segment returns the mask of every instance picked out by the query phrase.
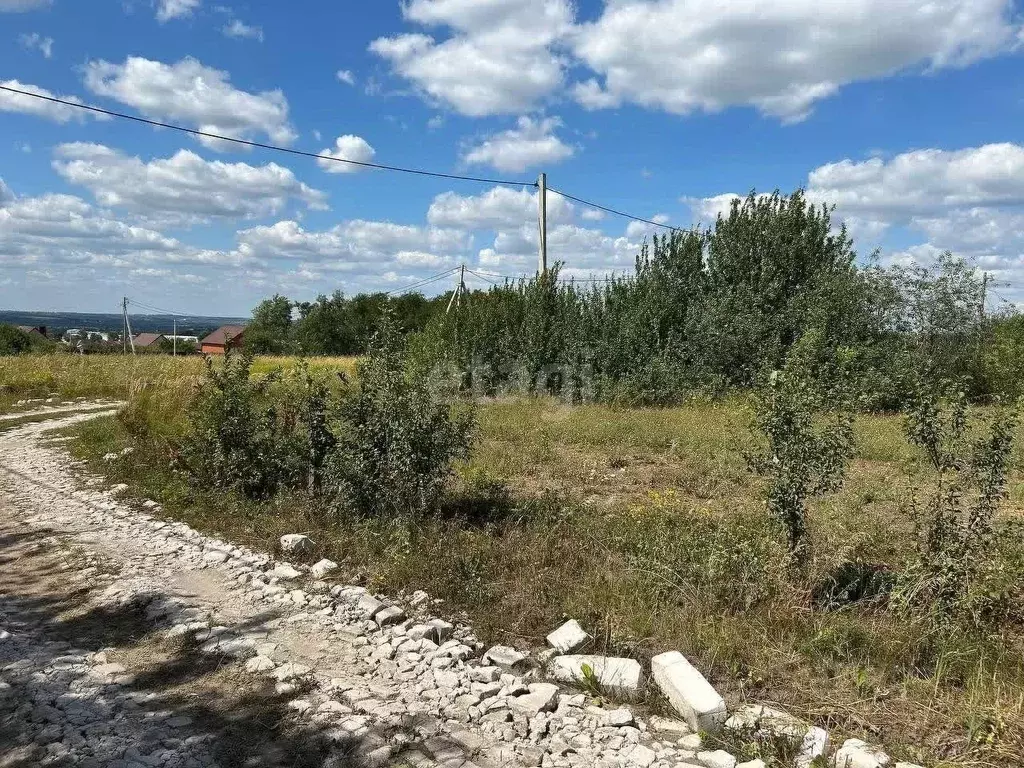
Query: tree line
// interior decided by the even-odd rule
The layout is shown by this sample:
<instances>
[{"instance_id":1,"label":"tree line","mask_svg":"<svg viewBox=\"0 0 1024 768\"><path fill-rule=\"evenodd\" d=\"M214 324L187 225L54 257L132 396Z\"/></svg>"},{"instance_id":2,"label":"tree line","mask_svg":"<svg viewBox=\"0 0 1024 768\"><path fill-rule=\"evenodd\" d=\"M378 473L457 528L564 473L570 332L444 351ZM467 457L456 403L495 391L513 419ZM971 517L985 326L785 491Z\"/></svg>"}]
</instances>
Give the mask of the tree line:
<instances>
[{"instance_id":1,"label":"tree line","mask_svg":"<svg viewBox=\"0 0 1024 768\"><path fill-rule=\"evenodd\" d=\"M971 395L1018 394L1024 338L1024 321L1013 315L985 317L982 278L963 260L946 253L930 265L881 265L877 253L860 263L847 229L834 226L829 208L810 204L802 192L740 198L709 227L654 237L637 255L635 275L595 286L559 280L558 270L468 295L458 314L433 316L415 344L424 360L448 365L465 386L485 395L513 391L555 394L571 401L596 400L646 405L675 403L697 391L717 392L754 385L760 378L781 367L798 342L814 378L825 387L853 388L864 408L896 408L905 402L919 379L962 381Z\"/></svg>"},{"instance_id":2,"label":"tree line","mask_svg":"<svg viewBox=\"0 0 1024 768\"><path fill-rule=\"evenodd\" d=\"M363 355L385 311L391 310L419 363L455 376L463 386L483 395L518 392L553 394L571 401L607 401L628 404L669 404L697 392L751 387L761 374L781 367L790 350L800 340L820 382L855 386L865 408L899 407L920 377L962 381L972 396L1019 394L1024 346L1024 320L1011 311L985 316L982 279L971 265L947 252L930 265L900 264L883 267L876 253L861 261L844 226L835 226L830 207L810 204L802 191L740 198L710 226L653 237L636 256L635 274L597 284L561 280L557 265L546 274L464 294L457 311L445 313L448 296L361 294L348 298L339 292L300 304L278 295L257 305L246 333L246 346L254 353L321 355Z\"/></svg>"},{"instance_id":3,"label":"tree line","mask_svg":"<svg viewBox=\"0 0 1024 768\"><path fill-rule=\"evenodd\" d=\"M331 296L321 295L313 302L295 302L280 294L263 301L253 310L251 322L247 325L244 337L246 349L255 354L297 354L309 356L337 356L360 355L365 353L376 330L380 327L385 313L390 311L397 326L404 334L422 331L432 317L443 311L445 299L441 297L429 299L418 293L411 293L393 297L385 293L359 294L347 299L341 291L335 291Z\"/></svg>"}]
</instances>

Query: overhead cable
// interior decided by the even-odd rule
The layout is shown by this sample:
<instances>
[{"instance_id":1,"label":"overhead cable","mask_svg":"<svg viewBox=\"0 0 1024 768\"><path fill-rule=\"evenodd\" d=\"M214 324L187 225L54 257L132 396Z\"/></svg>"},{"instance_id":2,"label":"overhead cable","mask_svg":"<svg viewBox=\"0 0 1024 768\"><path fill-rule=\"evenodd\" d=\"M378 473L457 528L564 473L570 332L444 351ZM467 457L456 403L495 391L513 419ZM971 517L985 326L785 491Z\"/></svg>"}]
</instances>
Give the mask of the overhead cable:
<instances>
[{"instance_id":1,"label":"overhead cable","mask_svg":"<svg viewBox=\"0 0 1024 768\"><path fill-rule=\"evenodd\" d=\"M348 165L445 179L514 186L536 186L535 182L519 180L496 179L445 173L405 167L353 160L265 143L221 135L188 127L145 118L20 89L0 84L0 90L73 108L153 126L177 131L200 137L326 161L343 163Z\"/></svg>"}]
</instances>

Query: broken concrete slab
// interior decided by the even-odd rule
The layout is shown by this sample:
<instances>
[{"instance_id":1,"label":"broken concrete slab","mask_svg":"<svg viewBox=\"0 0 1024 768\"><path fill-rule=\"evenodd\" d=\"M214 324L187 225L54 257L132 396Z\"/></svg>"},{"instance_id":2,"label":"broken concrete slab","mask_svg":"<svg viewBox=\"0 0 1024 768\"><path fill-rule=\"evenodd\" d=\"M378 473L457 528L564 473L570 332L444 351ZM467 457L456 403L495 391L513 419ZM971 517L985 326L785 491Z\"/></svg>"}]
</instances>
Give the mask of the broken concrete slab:
<instances>
[{"instance_id":1,"label":"broken concrete slab","mask_svg":"<svg viewBox=\"0 0 1024 768\"><path fill-rule=\"evenodd\" d=\"M631 699L639 696L642 683L642 671L639 663L634 659L588 655L563 655L552 658L548 666L548 673L552 678L561 682L582 683L594 682L602 692L624 699Z\"/></svg>"},{"instance_id":2,"label":"broken concrete slab","mask_svg":"<svg viewBox=\"0 0 1024 768\"><path fill-rule=\"evenodd\" d=\"M569 620L552 632L546 638L547 644L561 654L571 654L583 648L591 639L590 635L585 632L576 620Z\"/></svg>"},{"instance_id":3,"label":"broken concrete slab","mask_svg":"<svg viewBox=\"0 0 1024 768\"><path fill-rule=\"evenodd\" d=\"M676 710L695 731L701 730L712 732L719 730L724 724L728 715L724 700L698 670L679 652L674 651L660 654L652 659L652 677L662 692Z\"/></svg>"}]
</instances>

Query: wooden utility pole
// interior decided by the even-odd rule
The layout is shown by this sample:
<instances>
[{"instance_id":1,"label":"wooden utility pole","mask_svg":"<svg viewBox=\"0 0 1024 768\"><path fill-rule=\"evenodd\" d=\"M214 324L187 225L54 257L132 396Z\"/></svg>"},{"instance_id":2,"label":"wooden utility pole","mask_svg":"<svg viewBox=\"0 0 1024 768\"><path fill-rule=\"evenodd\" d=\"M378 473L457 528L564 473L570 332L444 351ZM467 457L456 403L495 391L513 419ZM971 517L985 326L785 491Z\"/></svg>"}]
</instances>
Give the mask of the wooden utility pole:
<instances>
[{"instance_id":1,"label":"wooden utility pole","mask_svg":"<svg viewBox=\"0 0 1024 768\"><path fill-rule=\"evenodd\" d=\"M987 289L990 276L988 272L984 272L981 291L981 297L979 311L979 317L981 325L984 325L986 307Z\"/></svg>"},{"instance_id":2,"label":"wooden utility pole","mask_svg":"<svg viewBox=\"0 0 1024 768\"><path fill-rule=\"evenodd\" d=\"M130 345L133 356L137 353L136 352L134 345L133 333L130 325L130 321L128 313L128 298L124 297L123 301L124 323L127 339Z\"/></svg>"},{"instance_id":3,"label":"wooden utility pole","mask_svg":"<svg viewBox=\"0 0 1024 768\"><path fill-rule=\"evenodd\" d=\"M123 297L122 308L123 323L122 340L122 350L123 354L127 354L128 336L127 303L128 301L127 297Z\"/></svg>"},{"instance_id":4,"label":"wooden utility pole","mask_svg":"<svg viewBox=\"0 0 1024 768\"><path fill-rule=\"evenodd\" d=\"M176 324L176 317L172 319L173 326L172 341L172 357L176 357L176 341L177 337Z\"/></svg>"},{"instance_id":5,"label":"wooden utility pole","mask_svg":"<svg viewBox=\"0 0 1024 768\"><path fill-rule=\"evenodd\" d=\"M454 291L446 310L446 315L451 311L453 304L457 306L461 305L461 295L465 290L465 284L464 280L465 270L465 265L463 264L460 269L460 279L458 285Z\"/></svg>"},{"instance_id":6,"label":"wooden utility pole","mask_svg":"<svg viewBox=\"0 0 1024 768\"><path fill-rule=\"evenodd\" d=\"M538 181L538 212L539 234L539 258L538 271L542 277L547 272L547 227L546 204L547 185L546 180L546 173L540 173Z\"/></svg>"}]
</instances>

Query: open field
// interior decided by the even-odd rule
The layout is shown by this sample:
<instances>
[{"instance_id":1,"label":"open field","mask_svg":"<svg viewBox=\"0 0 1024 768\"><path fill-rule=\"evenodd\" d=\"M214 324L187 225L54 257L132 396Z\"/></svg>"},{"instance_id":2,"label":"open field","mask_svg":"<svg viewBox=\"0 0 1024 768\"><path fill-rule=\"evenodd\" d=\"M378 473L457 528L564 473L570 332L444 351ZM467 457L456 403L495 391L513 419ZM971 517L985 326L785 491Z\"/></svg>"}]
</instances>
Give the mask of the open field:
<instances>
[{"instance_id":1,"label":"open field","mask_svg":"<svg viewBox=\"0 0 1024 768\"><path fill-rule=\"evenodd\" d=\"M204 369L204 358L200 356L172 357L161 354L79 356L71 354L50 354L18 357L0 357L0 412L10 409L18 399L46 397L53 395L68 399L84 396L124 398L144 389L169 390L173 389L187 391L199 381ZM335 370L352 373L355 367L355 358L347 357L310 359L310 368L314 370ZM262 373L295 365L295 358L277 358L268 356L258 358L253 367L253 372Z\"/></svg>"},{"instance_id":2,"label":"open field","mask_svg":"<svg viewBox=\"0 0 1024 768\"><path fill-rule=\"evenodd\" d=\"M910 502L915 485L927 486L931 479L918 452L907 444L897 416L859 416L856 425L857 453L842 491L813 505L810 523L813 555L805 575L792 575L776 529L767 522L758 480L747 471L749 407L744 398L659 409L617 409L602 405L571 407L546 399L504 399L480 404L478 441L444 515L424 521L357 519L298 494L260 503L195 488L171 470L163 429L183 409L202 362L194 360L89 358L59 366L29 359L0 361L0 379L13 395L47 388L68 396L82 394L135 396L131 434L124 419L103 419L80 426L74 450L114 481L128 483L137 497L159 499L168 515L236 541L270 549L281 534L304 530L320 545L312 557L336 559L350 574L388 591L423 588L469 618L489 640L537 643L562 617L575 617L599 638L600 648L642 657L667 649L680 649L704 670L732 705L747 700L773 702L840 734L885 744L894 755L930 766L1024 765L1024 645L1020 625L985 635L935 627L869 598L826 608L815 602L815 590L843 569L867 564L889 573L906 566L914 547ZM1019 519L1024 502L1024 456L1017 440L1010 500L1001 515ZM132 458L104 463L101 456L132 443ZM155 425L150 439L139 438L139 418ZM350 358L316 363L351 370ZM289 361L260 360L260 372Z\"/></svg>"}]
</instances>

